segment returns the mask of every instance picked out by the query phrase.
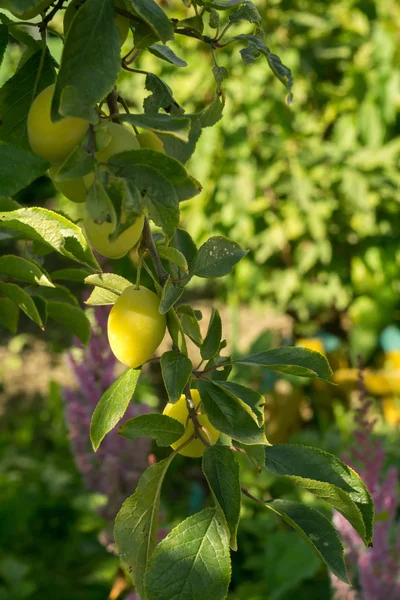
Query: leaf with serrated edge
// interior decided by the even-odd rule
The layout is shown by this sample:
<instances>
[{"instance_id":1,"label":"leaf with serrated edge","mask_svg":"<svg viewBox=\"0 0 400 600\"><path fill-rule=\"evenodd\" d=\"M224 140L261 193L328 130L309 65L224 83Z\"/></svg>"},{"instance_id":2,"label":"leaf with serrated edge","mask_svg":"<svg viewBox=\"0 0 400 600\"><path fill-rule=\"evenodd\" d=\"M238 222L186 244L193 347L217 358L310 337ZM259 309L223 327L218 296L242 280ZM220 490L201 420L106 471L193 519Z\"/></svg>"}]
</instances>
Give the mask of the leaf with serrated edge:
<instances>
[{"instance_id":1,"label":"leaf with serrated edge","mask_svg":"<svg viewBox=\"0 0 400 600\"><path fill-rule=\"evenodd\" d=\"M4 142L0 141L0 186L2 197L13 196L18 192L26 187L46 172L50 165L47 161L29 151Z\"/></svg>"},{"instance_id":2,"label":"leaf with serrated edge","mask_svg":"<svg viewBox=\"0 0 400 600\"><path fill-rule=\"evenodd\" d=\"M101 306L114 305L120 296L109 290L98 287L95 287L89 297L85 302L88 306Z\"/></svg>"},{"instance_id":3,"label":"leaf with serrated edge","mask_svg":"<svg viewBox=\"0 0 400 600\"><path fill-rule=\"evenodd\" d=\"M164 114L126 114L121 116L121 122L128 122L140 128L170 135L186 142L188 141L188 136L190 128L191 122L187 117L177 117Z\"/></svg>"},{"instance_id":4,"label":"leaf with serrated edge","mask_svg":"<svg viewBox=\"0 0 400 600\"><path fill-rule=\"evenodd\" d=\"M0 213L0 227L5 227L21 233L28 239L41 242L51 247L62 255L75 261L95 269L100 269L100 268L89 247L80 227L76 225L64 217L50 210L38 207L24 208L12 211Z\"/></svg>"},{"instance_id":5,"label":"leaf with serrated edge","mask_svg":"<svg viewBox=\"0 0 400 600\"><path fill-rule=\"evenodd\" d=\"M94 123L99 119L93 106L111 92L120 72L120 37L115 18L115 9L113 0L86 0L73 19L65 41L52 104L52 118L56 120L60 115L80 117ZM104 40L106 40L107 51L104 51Z\"/></svg>"},{"instance_id":6,"label":"leaf with serrated edge","mask_svg":"<svg viewBox=\"0 0 400 600\"><path fill-rule=\"evenodd\" d=\"M35 304L31 297L22 288L15 284L11 283L6 283L0 280L0 292L12 301L33 321L41 328L43 328L43 323Z\"/></svg>"},{"instance_id":7,"label":"leaf with serrated edge","mask_svg":"<svg viewBox=\"0 0 400 600\"><path fill-rule=\"evenodd\" d=\"M161 358L161 370L164 383L170 402L174 403L178 401L185 387L188 382L192 372L192 363L188 357L175 350L172 350L164 353Z\"/></svg>"},{"instance_id":8,"label":"leaf with serrated edge","mask_svg":"<svg viewBox=\"0 0 400 600\"><path fill-rule=\"evenodd\" d=\"M90 275L84 279L85 283L91 285L111 291L115 294L120 295L126 288L131 286L133 284L123 277L112 273L102 273Z\"/></svg>"},{"instance_id":9,"label":"leaf with serrated edge","mask_svg":"<svg viewBox=\"0 0 400 600\"><path fill-rule=\"evenodd\" d=\"M202 511L186 519L171 531L167 537L158 545L151 558L145 574L145 588L147 600L170 600L174 598L181 600L225 600L230 580L231 570L229 551L229 539L224 521L219 509L207 508Z\"/></svg>"},{"instance_id":10,"label":"leaf with serrated edge","mask_svg":"<svg viewBox=\"0 0 400 600\"><path fill-rule=\"evenodd\" d=\"M128 570L136 587L140 597L144 599L144 588L143 581L146 568L155 546L156 542L158 523L158 516L161 488L167 470L174 456L173 452L169 457L149 467L143 474L133 495L124 502L115 520L114 535L120 558Z\"/></svg>"},{"instance_id":11,"label":"leaf with serrated edge","mask_svg":"<svg viewBox=\"0 0 400 600\"><path fill-rule=\"evenodd\" d=\"M367 546L372 542L374 514L373 504L370 494L358 474L335 456L319 449L296 444L277 444L265 448L266 464L266 469L280 476L285 476L295 484L305 488L326 501L337 510L349 521L359 534Z\"/></svg>"},{"instance_id":12,"label":"leaf with serrated edge","mask_svg":"<svg viewBox=\"0 0 400 600\"><path fill-rule=\"evenodd\" d=\"M106 434L113 429L125 413L128 407L135 390L140 374L140 369L128 369L105 391L97 405L93 414L90 427L90 435L93 447L96 452Z\"/></svg>"},{"instance_id":13,"label":"leaf with serrated edge","mask_svg":"<svg viewBox=\"0 0 400 600\"><path fill-rule=\"evenodd\" d=\"M154 0L128 0L128 4L134 13L141 17L141 18L154 32L164 43L170 40L174 39L174 29L172 23L162 9L158 6Z\"/></svg>"},{"instance_id":14,"label":"leaf with serrated edge","mask_svg":"<svg viewBox=\"0 0 400 600\"><path fill-rule=\"evenodd\" d=\"M47 274L35 261L12 255L5 255L0 258L0 275L5 275L17 280L41 286L50 287L54 288L54 285Z\"/></svg>"},{"instance_id":15,"label":"leaf with serrated edge","mask_svg":"<svg viewBox=\"0 0 400 600\"><path fill-rule=\"evenodd\" d=\"M239 466L234 457L232 452L229 448L222 446L214 445L207 448L203 456L202 465L203 471L215 499L221 508L225 516L230 534L230 542L232 550L237 550L237 542L236 537L240 517L241 497L241 492L239 476Z\"/></svg>"},{"instance_id":16,"label":"leaf with serrated edge","mask_svg":"<svg viewBox=\"0 0 400 600\"><path fill-rule=\"evenodd\" d=\"M128 439L136 439L139 437L152 437L160 447L168 447L183 436L184 432L184 427L182 423L171 417L161 414L152 413L147 415L140 415L125 422L119 429L119 434Z\"/></svg>"},{"instance_id":17,"label":"leaf with serrated edge","mask_svg":"<svg viewBox=\"0 0 400 600\"><path fill-rule=\"evenodd\" d=\"M188 265L185 257L180 251L173 247L169 246L159 246L158 244L157 249L159 254L161 258L168 260L176 265L180 268L186 273L188 272Z\"/></svg>"},{"instance_id":18,"label":"leaf with serrated edge","mask_svg":"<svg viewBox=\"0 0 400 600\"><path fill-rule=\"evenodd\" d=\"M258 427L256 422L235 397L219 387L213 382L209 381L199 380L197 383L202 403L209 419L215 428L236 440L250 445L267 443L263 429Z\"/></svg>"},{"instance_id":19,"label":"leaf with serrated edge","mask_svg":"<svg viewBox=\"0 0 400 600\"><path fill-rule=\"evenodd\" d=\"M231 273L233 266L247 254L247 251L242 249L236 242L222 236L213 236L206 241L198 250L193 260L191 267L191 273L199 277L209 278L212 277L222 277Z\"/></svg>"},{"instance_id":20,"label":"leaf with serrated edge","mask_svg":"<svg viewBox=\"0 0 400 600\"><path fill-rule=\"evenodd\" d=\"M281 516L291 527L293 527L327 565L330 570L342 581L349 583L346 570L343 546L337 531L329 520L319 511L311 507L299 502L288 500L278 499L271 502L266 502L265 507Z\"/></svg>"},{"instance_id":21,"label":"leaf with serrated edge","mask_svg":"<svg viewBox=\"0 0 400 600\"><path fill-rule=\"evenodd\" d=\"M209 360L218 354L220 346L222 335L222 323L220 315L218 311L213 306L211 314L208 328L206 336L201 347L201 356L203 360Z\"/></svg>"},{"instance_id":22,"label":"leaf with serrated edge","mask_svg":"<svg viewBox=\"0 0 400 600\"><path fill-rule=\"evenodd\" d=\"M288 346L286 347L276 348L255 354L237 358L233 362L237 364L241 364L251 366L256 366L304 377L312 377L326 380L332 375L332 371L326 358L319 353L309 349L297 346Z\"/></svg>"},{"instance_id":23,"label":"leaf with serrated edge","mask_svg":"<svg viewBox=\"0 0 400 600\"><path fill-rule=\"evenodd\" d=\"M258 392L246 386L228 381L219 381L215 380L214 384L233 396L238 403L250 414L259 427L262 427L264 423L264 414L265 398Z\"/></svg>"}]
</instances>

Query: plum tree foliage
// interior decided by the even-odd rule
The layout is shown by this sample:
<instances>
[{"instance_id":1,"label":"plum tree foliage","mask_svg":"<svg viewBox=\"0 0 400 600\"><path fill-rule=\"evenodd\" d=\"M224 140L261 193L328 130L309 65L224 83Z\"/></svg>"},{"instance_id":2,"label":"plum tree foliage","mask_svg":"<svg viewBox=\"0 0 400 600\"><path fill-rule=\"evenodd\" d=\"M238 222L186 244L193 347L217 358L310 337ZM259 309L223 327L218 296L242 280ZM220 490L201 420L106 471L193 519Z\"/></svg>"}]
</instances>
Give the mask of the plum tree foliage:
<instances>
[{"instance_id":1,"label":"plum tree foliage","mask_svg":"<svg viewBox=\"0 0 400 600\"><path fill-rule=\"evenodd\" d=\"M372 539L373 507L370 495L357 474L331 454L296 444L270 445L264 433L264 398L257 391L234 382L234 373L243 365L328 381L332 372L324 356L307 348L271 348L253 355L232 358L227 352L219 312L213 307L204 338L198 325L203 315L184 301L185 287L194 277L211 278L227 276L246 253L234 240L213 235L199 249L180 223L180 203L201 193L201 185L184 166L194 153L203 128L214 126L222 117L225 103L224 80L229 76L223 65L224 47L237 44L246 67L261 58L286 87L291 103L292 73L265 44L261 17L251 0L185 0L172 17L153 0L72 0L65 11L63 49L59 65L47 47L47 35L57 24L66 4L64 0L0 0L0 62L11 37L30 50L14 75L4 84L0 96L0 226L6 237L31 241L28 253L0 257L0 298L8 313L0 322L15 333L20 310L44 330L48 319L55 319L86 343L90 333L89 320L74 297L45 268L48 253L57 252L66 263L65 282L79 278L93 288L87 305L113 305L108 324L109 345L127 369L101 397L93 415L90 434L94 450L122 417L133 395L143 364L152 359L167 331L168 348L158 356L168 404L163 414L142 415L127 422L119 433L131 439L151 435L159 446L173 446L170 456L147 469L116 517L115 538L123 566L131 577L141 600L225 599L230 581L230 550L235 551L242 495L272 511L296 530L340 579L347 581L342 544L330 520L317 510L298 502L255 498L241 485L238 452L249 458L249 468L266 469L321 498L345 516L368 546ZM163 480L175 456L202 457L202 468L214 504L180 523L157 545L158 513ZM187 113L179 103L179 93L154 73L143 71L141 60L148 52L177 68L193 69L174 52L191 37L187 51L195 53L195 43L208 47L216 86L199 112ZM75 202L84 202L84 229L56 210L20 205L14 196L47 171L60 191ZM120 258L137 246L137 276L135 282L101 269L92 249L109 258ZM131 111L118 84L121 70L130 74L133 86L142 86L146 96L141 110ZM151 278L153 290L140 285L144 269ZM19 20L38 18L22 28ZM121 57L121 40L130 32ZM31 36L36 27L40 41ZM174 51L167 43L175 40Z\"/></svg>"}]
</instances>

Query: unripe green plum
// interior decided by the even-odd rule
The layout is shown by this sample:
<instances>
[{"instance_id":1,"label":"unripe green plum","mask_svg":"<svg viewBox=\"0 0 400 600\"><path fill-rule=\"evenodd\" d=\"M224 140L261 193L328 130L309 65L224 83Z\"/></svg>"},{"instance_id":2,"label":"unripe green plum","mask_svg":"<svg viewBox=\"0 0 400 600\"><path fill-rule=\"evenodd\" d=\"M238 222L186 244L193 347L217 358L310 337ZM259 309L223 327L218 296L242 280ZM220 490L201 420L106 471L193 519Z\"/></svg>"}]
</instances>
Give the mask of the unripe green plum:
<instances>
[{"instance_id":1,"label":"unripe green plum","mask_svg":"<svg viewBox=\"0 0 400 600\"><path fill-rule=\"evenodd\" d=\"M136 368L150 359L162 341L166 330L166 317L159 312L160 301L158 296L150 290L142 286L138 289L132 285L125 289L111 310L108 320L108 337L111 349L117 359L130 368Z\"/></svg>"},{"instance_id":2,"label":"unripe green plum","mask_svg":"<svg viewBox=\"0 0 400 600\"><path fill-rule=\"evenodd\" d=\"M153 132L150 131L148 132L139 133L136 137L139 143L141 148L146 148L154 150L165 154L165 152L163 144L159 137Z\"/></svg>"},{"instance_id":3,"label":"unripe green plum","mask_svg":"<svg viewBox=\"0 0 400 600\"><path fill-rule=\"evenodd\" d=\"M170 446L174 449L176 449L192 436L194 432L194 426L192 420L188 418L188 412L185 395L181 395L180 399L175 404L168 403L163 410L163 414L171 417L182 423L185 427L185 434ZM220 433L210 422L206 414L200 412L201 400L198 390L192 388L191 393L192 399L197 410L197 417L200 425L206 429L209 435L204 431L202 432L205 439L214 443L218 440ZM201 457L204 453L206 447L200 439L195 438L179 451L179 454L189 457Z\"/></svg>"},{"instance_id":4,"label":"unripe green plum","mask_svg":"<svg viewBox=\"0 0 400 600\"><path fill-rule=\"evenodd\" d=\"M98 161L106 164L112 155L126 151L139 149L140 146L138 141L132 130L125 126L110 121L107 125L108 133L111 139L109 143L95 154ZM89 188L93 182L94 178L94 174L92 173L84 177L87 188Z\"/></svg>"},{"instance_id":5,"label":"unripe green plum","mask_svg":"<svg viewBox=\"0 0 400 600\"><path fill-rule=\"evenodd\" d=\"M82 140L87 132L89 126L88 122L82 119L73 117L66 117L59 121L53 123L51 119L51 106L54 93L55 85L53 84L44 89L35 99L30 108L28 116L27 128L30 145L34 153L54 164L58 164L62 163Z\"/></svg>"},{"instance_id":6,"label":"unripe green plum","mask_svg":"<svg viewBox=\"0 0 400 600\"><path fill-rule=\"evenodd\" d=\"M138 242L142 233L144 222L144 215L139 216L132 225L128 228L115 240L110 240L109 237L114 229L113 223L105 221L101 224L96 223L91 217L87 208L85 206L84 221L84 230L91 247L104 257L116 259L120 258L127 254Z\"/></svg>"},{"instance_id":7,"label":"unripe green plum","mask_svg":"<svg viewBox=\"0 0 400 600\"><path fill-rule=\"evenodd\" d=\"M87 188L83 177L76 178L62 181L56 181L56 177L58 172L61 167L57 166L54 166L49 169L49 174L52 181L57 190L62 193L65 197L74 202L81 203L85 202L87 194Z\"/></svg>"},{"instance_id":8,"label":"unripe green plum","mask_svg":"<svg viewBox=\"0 0 400 600\"><path fill-rule=\"evenodd\" d=\"M70 28L73 19L76 13L85 1L86 0L72 0L65 12L63 25L64 29L64 35L66 36ZM129 19L117 13L116 18L116 24L118 28L120 34L121 42L121 46L123 45L128 35L129 31ZM126 6L123 0L116 0L115 6L122 9L126 9Z\"/></svg>"},{"instance_id":9,"label":"unripe green plum","mask_svg":"<svg viewBox=\"0 0 400 600\"><path fill-rule=\"evenodd\" d=\"M19 10L14 7L6 7L13 15L19 19L24 20L28 20L32 19L44 11L51 5L54 0L42 0L36 7Z\"/></svg>"}]
</instances>

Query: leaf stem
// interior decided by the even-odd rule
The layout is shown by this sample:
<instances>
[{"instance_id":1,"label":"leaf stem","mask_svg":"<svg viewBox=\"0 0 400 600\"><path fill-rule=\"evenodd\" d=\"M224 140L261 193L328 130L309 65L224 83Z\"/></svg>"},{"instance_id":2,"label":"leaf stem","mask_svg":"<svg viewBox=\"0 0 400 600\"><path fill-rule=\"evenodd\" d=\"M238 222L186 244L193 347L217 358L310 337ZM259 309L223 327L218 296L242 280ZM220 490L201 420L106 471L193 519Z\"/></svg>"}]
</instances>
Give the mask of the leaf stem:
<instances>
[{"instance_id":1,"label":"leaf stem","mask_svg":"<svg viewBox=\"0 0 400 600\"><path fill-rule=\"evenodd\" d=\"M118 94L114 88L108 95L106 99L110 114L113 122L120 123L120 116L118 102Z\"/></svg>"},{"instance_id":2,"label":"leaf stem","mask_svg":"<svg viewBox=\"0 0 400 600\"><path fill-rule=\"evenodd\" d=\"M242 493L250 499L254 501L263 506L265 506L265 502L260 499L257 498L250 493L245 487L241 486L241 489Z\"/></svg>"}]
</instances>

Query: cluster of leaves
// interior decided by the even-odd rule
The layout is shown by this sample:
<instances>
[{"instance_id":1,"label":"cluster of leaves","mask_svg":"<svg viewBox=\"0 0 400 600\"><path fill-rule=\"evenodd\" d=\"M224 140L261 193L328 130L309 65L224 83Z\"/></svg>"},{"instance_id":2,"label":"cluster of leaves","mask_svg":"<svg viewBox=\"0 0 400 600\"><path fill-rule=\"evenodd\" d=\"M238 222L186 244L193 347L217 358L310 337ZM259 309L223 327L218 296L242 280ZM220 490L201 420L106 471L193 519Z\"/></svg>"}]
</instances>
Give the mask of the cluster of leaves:
<instances>
[{"instance_id":1,"label":"cluster of leaves","mask_svg":"<svg viewBox=\"0 0 400 600\"><path fill-rule=\"evenodd\" d=\"M180 524L156 547L158 510L163 479L179 448L144 473L133 496L125 502L117 518L115 535L121 558L131 574L141 600L194 600L206 597L221 600L226 597L230 579L230 549L235 550L242 493L279 516L297 530L340 579L347 581L342 545L332 523L318 511L300 503L276 499L268 502L255 498L242 486L235 452L244 453L260 471L265 468L322 498L345 516L368 546L372 540L373 508L370 496L358 475L331 454L298 445L269 445L264 432L264 399L260 393L228 379L233 365L244 365L327 381L332 373L325 357L304 348L277 348L233 359L220 353L226 348L219 311L213 309L204 339L198 323L203 316L189 305L179 302L191 277L212 278L227 276L246 253L234 240L214 235L198 248L189 234L179 227L181 201L199 194L200 185L185 168L203 129L214 125L222 116L226 70L217 63L218 50L232 44L245 45L240 54L245 65L251 65L263 55L276 77L288 87L290 102L291 73L263 43L260 14L250 0L196 1L181 19L172 19L152 0L126 0L124 9L115 8L113 0L87 0L73 19L64 43L60 65L56 65L46 45L46 31L64 2L58 2L38 21L42 39L38 49L0 90L0 179L1 199L0 226L7 234L26 241L25 256L4 256L0 265L0 296L15 330L19 309L43 328L48 317L56 319L86 342L89 335L88 320L67 288L54 282L83 280L94 287L88 305L112 305L131 282L115 274L102 272L78 225L52 210L20 207L12 197L48 170L50 164L30 152L26 134L26 119L32 101L41 89L56 79L51 118L56 121L66 116L84 118L93 126L102 118L115 119L115 109L126 104L115 88L122 68L138 81L145 74L144 87L150 94L143 103L144 113L116 116L123 122L156 132L163 141L166 156L152 150L134 150L114 155L104 168L96 167L96 180L89 191L90 214L116 211L117 232L122 229L121 213L127 214L127 223L143 211L162 231L154 236L146 220L141 249L151 257L152 266L143 262L160 297L160 312L166 315L172 348L160 357L162 375L169 401L175 403L184 391L196 435L202 439L189 389L198 388L203 408L213 426L221 432L219 443L204 450L203 469L214 503ZM212 58L216 92L206 108L186 114L168 86L158 75L131 66L141 52L183 68L185 64L166 43L182 35L204 44ZM92 417L91 440L95 451L107 433L118 424L134 394L141 369L127 369L103 395ZM160 446L167 446L181 439L183 424L165 415L149 414L128 421L119 433L131 439L151 435ZM69 156L57 175L66 179L85 175L94 169L92 127L87 140ZM10 35L29 47L31 37L4 14L0 28L1 58ZM133 48L121 59L115 11L129 19L133 34ZM78 264L49 274L39 259L52 251ZM41 5L41 0L7 0L6 5L13 14ZM187 353L189 342L196 347L202 362L195 368ZM236 33L228 39L227 32L249 22L252 33ZM109 114L100 111L103 104L108 103ZM25 289L9 279L29 284ZM212 35L203 33L208 26Z\"/></svg>"}]
</instances>

